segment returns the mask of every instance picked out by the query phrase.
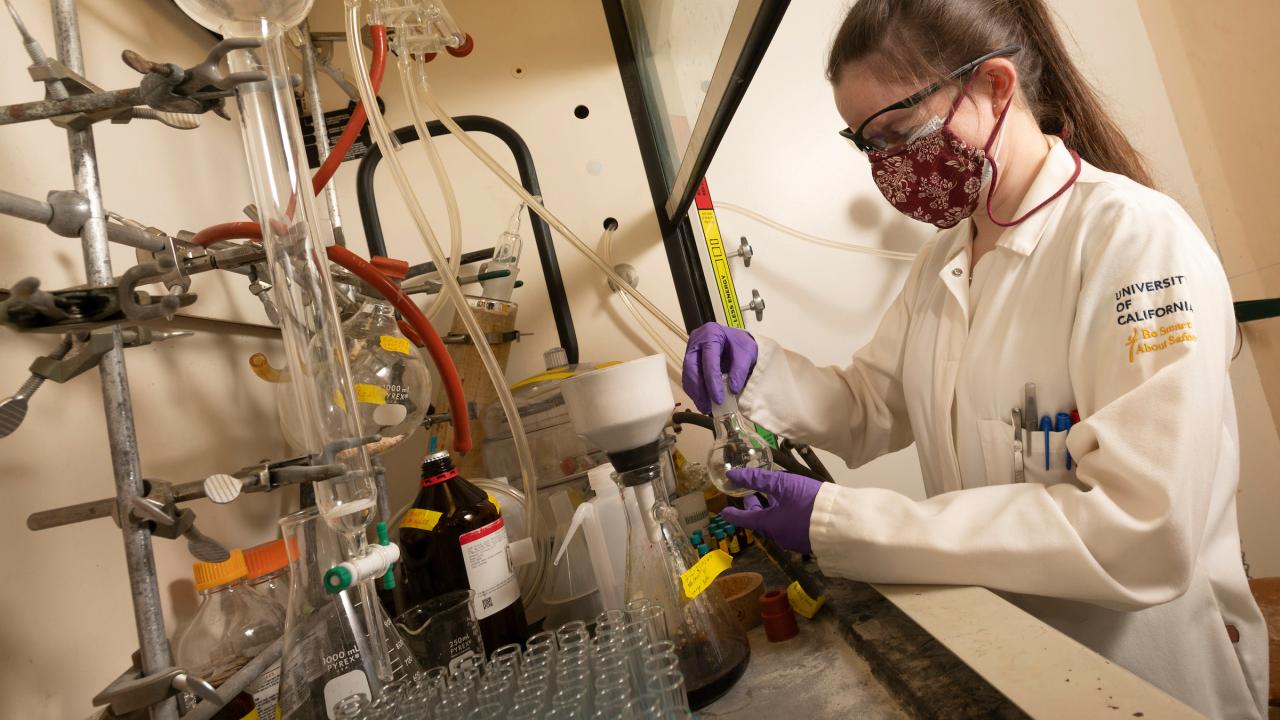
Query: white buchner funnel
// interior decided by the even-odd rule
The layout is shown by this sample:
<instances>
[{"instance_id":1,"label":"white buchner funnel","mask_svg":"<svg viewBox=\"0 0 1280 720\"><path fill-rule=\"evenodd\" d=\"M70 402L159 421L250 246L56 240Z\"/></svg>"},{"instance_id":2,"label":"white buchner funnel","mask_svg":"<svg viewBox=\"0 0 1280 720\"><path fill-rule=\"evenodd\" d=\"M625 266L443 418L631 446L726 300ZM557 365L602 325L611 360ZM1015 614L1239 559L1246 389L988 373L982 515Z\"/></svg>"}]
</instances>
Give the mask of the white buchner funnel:
<instances>
[{"instance_id":1,"label":"white buchner funnel","mask_svg":"<svg viewBox=\"0 0 1280 720\"><path fill-rule=\"evenodd\" d=\"M653 355L576 376L563 381L561 389L575 431L608 454L633 450L655 442L670 419L675 403L667 375L665 358L661 355Z\"/></svg>"}]
</instances>

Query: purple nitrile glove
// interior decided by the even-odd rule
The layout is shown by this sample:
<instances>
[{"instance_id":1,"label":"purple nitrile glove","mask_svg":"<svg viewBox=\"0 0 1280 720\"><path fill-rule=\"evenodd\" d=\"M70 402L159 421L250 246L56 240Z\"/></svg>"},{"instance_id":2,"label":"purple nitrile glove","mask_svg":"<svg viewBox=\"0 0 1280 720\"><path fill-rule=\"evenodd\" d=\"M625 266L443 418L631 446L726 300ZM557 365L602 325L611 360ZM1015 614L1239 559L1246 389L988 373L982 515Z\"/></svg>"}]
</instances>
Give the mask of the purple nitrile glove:
<instances>
[{"instance_id":1,"label":"purple nitrile glove","mask_svg":"<svg viewBox=\"0 0 1280 720\"><path fill-rule=\"evenodd\" d=\"M710 413L713 403L724 402L721 374L728 374L730 391L735 394L742 392L756 363L758 351L756 340L746 331L708 322L690 334L684 359L682 375L682 386L700 412Z\"/></svg>"},{"instance_id":2,"label":"purple nitrile glove","mask_svg":"<svg viewBox=\"0 0 1280 720\"><path fill-rule=\"evenodd\" d=\"M815 499L822 485L819 481L799 475L757 468L741 468L727 471L729 479L740 486L761 492L767 496L770 506L764 509L755 494L744 498L745 510L727 507L719 514L729 523L762 533L784 548L805 554L811 554L810 528Z\"/></svg>"}]
</instances>

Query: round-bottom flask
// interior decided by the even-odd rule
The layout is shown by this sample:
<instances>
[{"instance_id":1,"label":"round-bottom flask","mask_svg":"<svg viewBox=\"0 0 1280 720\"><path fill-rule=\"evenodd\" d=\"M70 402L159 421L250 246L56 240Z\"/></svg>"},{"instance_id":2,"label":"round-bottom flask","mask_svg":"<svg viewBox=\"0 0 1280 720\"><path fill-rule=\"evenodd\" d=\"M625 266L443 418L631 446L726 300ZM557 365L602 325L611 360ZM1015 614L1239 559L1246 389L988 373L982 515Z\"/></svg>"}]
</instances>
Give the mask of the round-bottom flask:
<instances>
[{"instance_id":1,"label":"round-bottom flask","mask_svg":"<svg viewBox=\"0 0 1280 720\"><path fill-rule=\"evenodd\" d=\"M279 701L281 718L326 720L334 716L334 708L344 699L360 693L377 700L387 682L409 682L420 667L379 602L369 581L337 593L327 593L322 579L326 571L345 560L341 537L324 521L316 507L285 517L280 521L290 562L290 599L286 617L285 640ZM386 647L385 653L372 654L371 647Z\"/></svg>"}]
</instances>

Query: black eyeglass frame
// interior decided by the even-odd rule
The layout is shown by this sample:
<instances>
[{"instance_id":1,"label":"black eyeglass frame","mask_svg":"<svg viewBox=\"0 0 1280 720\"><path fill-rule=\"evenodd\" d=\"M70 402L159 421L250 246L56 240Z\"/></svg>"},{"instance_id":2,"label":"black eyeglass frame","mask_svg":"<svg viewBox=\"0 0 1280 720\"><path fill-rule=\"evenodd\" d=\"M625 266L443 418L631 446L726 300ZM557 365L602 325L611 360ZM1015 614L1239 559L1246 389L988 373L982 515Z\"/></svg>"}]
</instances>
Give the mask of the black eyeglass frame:
<instances>
[{"instance_id":1,"label":"black eyeglass frame","mask_svg":"<svg viewBox=\"0 0 1280 720\"><path fill-rule=\"evenodd\" d=\"M1021 46L1011 45L988 53L954 70L945 77L902 100L885 107L870 116L855 130L846 127L839 131L840 136L852 142L860 150L865 153L882 149L873 147L863 135L864 128L877 118L889 112L914 107L935 93L946 84L971 72L987 61L995 58L1012 56L1021 50Z\"/></svg>"}]
</instances>

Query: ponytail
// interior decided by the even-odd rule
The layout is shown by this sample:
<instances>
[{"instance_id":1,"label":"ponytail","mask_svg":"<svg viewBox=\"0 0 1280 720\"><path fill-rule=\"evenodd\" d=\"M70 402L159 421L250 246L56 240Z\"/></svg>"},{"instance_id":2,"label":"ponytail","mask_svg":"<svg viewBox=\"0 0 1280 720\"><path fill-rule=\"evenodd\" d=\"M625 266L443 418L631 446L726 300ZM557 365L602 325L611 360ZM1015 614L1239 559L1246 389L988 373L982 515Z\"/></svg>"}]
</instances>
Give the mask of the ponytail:
<instances>
[{"instance_id":1,"label":"ponytail","mask_svg":"<svg viewBox=\"0 0 1280 720\"><path fill-rule=\"evenodd\" d=\"M1126 176L1146 186L1154 185L1145 161L1108 114L1099 95L1075 65L1044 0L859 0L850 10L835 37L827 63L827 77L834 83L847 64L864 59L874 59L878 68L900 72L905 68L915 69L921 84L932 82L977 57L1012 44L1023 49L1011 59L1019 71L1019 90L1044 133L1059 135L1088 162L1101 169Z\"/></svg>"}]
</instances>

